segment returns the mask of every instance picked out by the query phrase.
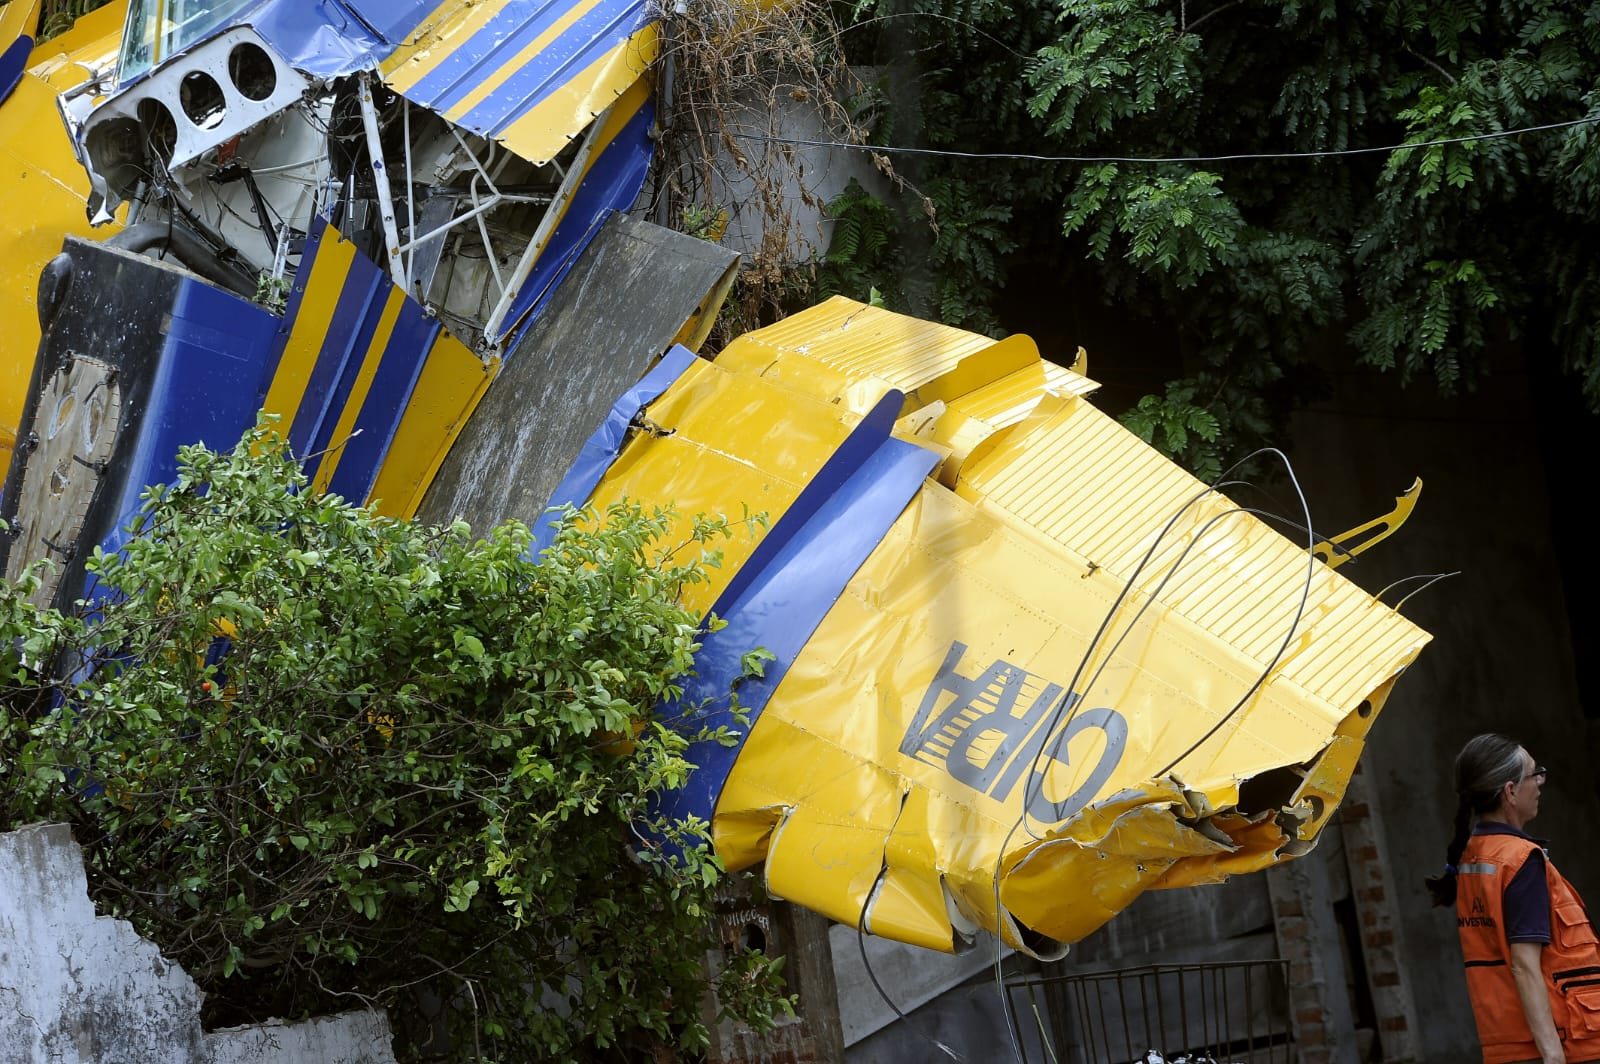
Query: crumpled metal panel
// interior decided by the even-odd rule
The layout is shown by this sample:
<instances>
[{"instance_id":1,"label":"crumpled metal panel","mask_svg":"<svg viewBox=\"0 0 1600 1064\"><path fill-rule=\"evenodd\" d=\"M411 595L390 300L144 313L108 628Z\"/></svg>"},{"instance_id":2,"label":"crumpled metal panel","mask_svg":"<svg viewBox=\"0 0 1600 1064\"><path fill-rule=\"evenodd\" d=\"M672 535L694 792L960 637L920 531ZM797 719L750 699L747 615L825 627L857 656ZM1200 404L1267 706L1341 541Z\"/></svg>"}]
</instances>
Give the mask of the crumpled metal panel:
<instances>
[{"instance_id":1,"label":"crumpled metal panel","mask_svg":"<svg viewBox=\"0 0 1600 1064\"><path fill-rule=\"evenodd\" d=\"M491 3L454 2L442 6L382 62L385 83L407 98L535 163L548 162L643 75L658 54L657 24L643 0L503 0Z\"/></svg>"},{"instance_id":2,"label":"crumpled metal panel","mask_svg":"<svg viewBox=\"0 0 1600 1064\"><path fill-rule=\"evenodd\" d=\"M766 675L739 688L752 720L734 759L719 753L678 810L711 817L716 851L731 869L761 864L771 892L869 932L948 951L979 926L1034 956L1052 957L1111 918L1145 889L1210 882L1305 853L1341 798L1363 743L1394 682L1430 637L1253 517L1243 514L1073 393L1088 388L1035 369L1036 395L982 408L998 421L960 461L955 490L927 478L862 557L832 556L826 534L781 558L740 543L695 597L727 620L743 641L777 649ZM847 441L861 405L901 408L895 432L949 462L945 417L975 423L963 402L1027 370L1021 349L836 300L737 341L710 367L693 367L644 413L658 429L625 445L595 496L674 501L683 513L765 510L785 545L800 542L805 491ZM717 695L737 673L733 654L713 647L686 701ZM790 587L759 600L736 590L754 565L765 588Z\"/></svg>"},{"instance_id":3,"label":"crumpled metal panel","mask_svg":"<svg viewBox=\"0 0 1600 1064\"><path fill-rule=\"evenodd\" d=\"M39 11L34 0L13 0L0 11L0 89L0 156L11 178L0 184L0 212L8 221L0 236L0 320L11 354L0 362L0 474L8 465L24 407L40 331L37 302L41 269L60 252L64 235L88 236L90 228L82 208L88 187L56 108L56 91L82 77L82 70L72 63L87 56L113 53L125 3L119 2L79 20L72 30L30 50L23 49ZM96 234L104 238L120 227L115 225Z\"/></svg>"}]
</instances>

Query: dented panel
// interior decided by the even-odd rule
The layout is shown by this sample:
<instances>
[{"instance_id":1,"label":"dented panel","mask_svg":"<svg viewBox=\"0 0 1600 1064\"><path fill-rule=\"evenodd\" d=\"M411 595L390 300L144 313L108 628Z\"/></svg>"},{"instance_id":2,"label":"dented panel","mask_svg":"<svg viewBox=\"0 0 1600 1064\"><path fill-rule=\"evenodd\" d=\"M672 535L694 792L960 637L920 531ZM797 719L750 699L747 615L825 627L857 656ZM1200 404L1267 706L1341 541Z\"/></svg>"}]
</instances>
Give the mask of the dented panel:
<instances>
[{"instance_id":1,"label":"dented panel","mask_svg":"<svg viewBox=\"0 0 1600 1064\"><path fill-rule=\"evenodd\" d=\"M707 638L694 697L713 697L734 675L732 646L769 645L778 659L740 689L753 721L736 756L704 749L701 770L673 810L711 817L717 851L730 868L762 866L771 892L869 932L949 951L975 926L997 931L1010 946L1047 958L1097 928L1144 890L1219 880L1305 853L1341 797L1363 741L1392 685L1429 636L1164 458L1083 400L1093 383L1039 366L1031 344L996 342L837 300L739 340L710 367L687 373L646 412L666 433L638 434L623 451L595 497L672 498L687 514L740 502L773 518L766 540L730 551L729 565L702 594L729 626ZM956 476L923 478L887 524L860 515L818 526L818 508L801 502L845 457L850 441L887 411L900 438L923 449L930 473L961 451ZM845 527L874 540L859 553L838 534Z\"/></svg>"}]
</instances>

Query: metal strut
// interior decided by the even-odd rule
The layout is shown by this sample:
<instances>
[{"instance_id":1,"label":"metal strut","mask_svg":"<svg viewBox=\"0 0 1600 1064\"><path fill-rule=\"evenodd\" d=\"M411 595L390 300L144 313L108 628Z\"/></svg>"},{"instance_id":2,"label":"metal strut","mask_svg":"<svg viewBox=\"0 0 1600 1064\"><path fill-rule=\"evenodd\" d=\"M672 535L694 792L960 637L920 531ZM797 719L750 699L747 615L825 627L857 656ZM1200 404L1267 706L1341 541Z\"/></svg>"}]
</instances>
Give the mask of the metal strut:
<instances>
[{"instance_id":1,"label":"metal strut","mask_svg":"<svg viewBox=\"0 0 1600 1064\"><path fill-rule=\"evenodd\" d=\"M374 175L391 274L403 289L409 291L409 281L398 233L393 197L380 138L376 110L372 94L370 80L374 75L365 71L358 79L359 99L372 170Z\"/></svg>"},{"instance_id":2,"label":"metal strut","mask_svg":"<svg viewBox=\"0 0 1600 1064\"><path fill-rule=\"evenodd\" d=\"M1411 486L1396 498L1396 504L1390 512L1346 532L1317 544L1312 550L1312 554L1331 568L1336 568L1389 536L1403 524L1413 510L1422 486L1421 478L1416 478Z\"/></svg>"}]
</instances>

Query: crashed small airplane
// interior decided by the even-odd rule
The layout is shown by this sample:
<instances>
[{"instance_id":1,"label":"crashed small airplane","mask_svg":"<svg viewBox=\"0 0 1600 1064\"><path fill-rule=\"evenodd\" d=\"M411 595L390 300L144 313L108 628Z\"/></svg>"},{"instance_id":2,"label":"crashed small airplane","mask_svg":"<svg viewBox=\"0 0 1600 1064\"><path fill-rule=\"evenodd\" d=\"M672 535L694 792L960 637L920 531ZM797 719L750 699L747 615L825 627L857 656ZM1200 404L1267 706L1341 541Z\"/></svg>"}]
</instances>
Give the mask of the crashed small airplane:
<instances>
[{"instance_id":1,"label":"crashed small airplane","mask_svg":"<svg viewBox=\"0 0 1600 1064\"><path fill-rule=\"evenodd\" d=\"M1148 890L1212 882L1304 854L1339 804L1375 717L1429 636L1335 571L1404 520L1413 492L1388 516L1336 541L1295 543L1171 463L1094 407L1088 377L1045 361L1027 336L998 341L837 298L740 338L711 359L695 354L732 274L722 260L687 269L689 238L649 236L628 216L650 167L656 16L633 1L377 0L134 0L94 13L63 37L32 46L37 0L14 0L0 11L0 128L15 169L0 194L11 218L7 269L37 277L37 304L0 292L9 334L41 341L27 377L0 378L6 436L17 440L1 498L8 575L45 556L59 563L39 601L70 602L85 594L82 560L94 546L114 550L145 486L170 480L181 443L232 444L263 409L280 415L316 486L403 516L453 505L474 448L476 479L522 476L518 456L539 445L570 471L527 512L509 505L473 518L535 520L543 506L630 498L690 513L764 511L771 527L727 556L695 604L726 619L699 658L702 691L724 690L753 646L774 653L765 676L743 690L752 717L738 746L697 749L700 769L670 807L711 821L716 849L730 868L761 866L770 892L874 934L949 952L986 928L1020 951L1052 958ZM533 418L528 394L561 385L603 397L594 413Z\"/></svg>"},{"instance_id":2,"label":"crashed small airplane","mask_svg":"<svg viewBox=\"0 0 1600 1064\"><path fill-rule=\"evenodd\" d=\"M61 185L59 145L69 145L89 183L76 208L117 233L40 262L36 240L17 257L34 265L39 326L19 299L0 307L22 335L51 334L28 382L7 395L27 461L12 463L5 512L22 515L34 543L62 563L68 583L88 546L105 541L144 485L168 480L178 444L236 434L261 406L282 416L299 454L328 453L316 485L359 499L376 493L405 514L414 509L424 481L526 325L607 214L634 204L648 169L654 109L648 74L656 30L641 1L607 0L563 7L515 3L241 0L135 0L97 11L85 25L44 46L3 108L45 162L23 168ZM12 183L16 216L27 217L25 181ZM138 437L140 445L110 461L114 440ZM15 10L37 10L37 1L15 0L4 9L8 26ZM19 407L36 396L55 397L25 416ZM163 293L171 297L164 317L150 314Z\"/></svg>"}]
</instances>

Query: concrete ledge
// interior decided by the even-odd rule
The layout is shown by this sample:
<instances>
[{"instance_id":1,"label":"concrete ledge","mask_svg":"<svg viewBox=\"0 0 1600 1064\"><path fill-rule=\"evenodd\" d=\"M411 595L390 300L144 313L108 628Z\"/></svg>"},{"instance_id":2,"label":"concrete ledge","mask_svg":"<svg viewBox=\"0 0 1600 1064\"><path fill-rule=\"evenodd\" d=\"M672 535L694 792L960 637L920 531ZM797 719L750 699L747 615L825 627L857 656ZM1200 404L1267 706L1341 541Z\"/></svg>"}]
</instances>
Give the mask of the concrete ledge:
<instances>
[{"instance_id":1,"label":"concrete ledge","mask_svg":"<svg viewBox=\"0 0 1600 1064\"><path fill-rule=\"evenodd\" d=\"M33 825L0 835L0 1064L46 1061L69 1064L395 1064L387 1018L378 1012L353 1012L292 1025L276 1023L205 1033L198 1018L203 996L189 976L123 920L96 916L88 895L81 851L65 825Z\"/></svg>"}]
</instances>

